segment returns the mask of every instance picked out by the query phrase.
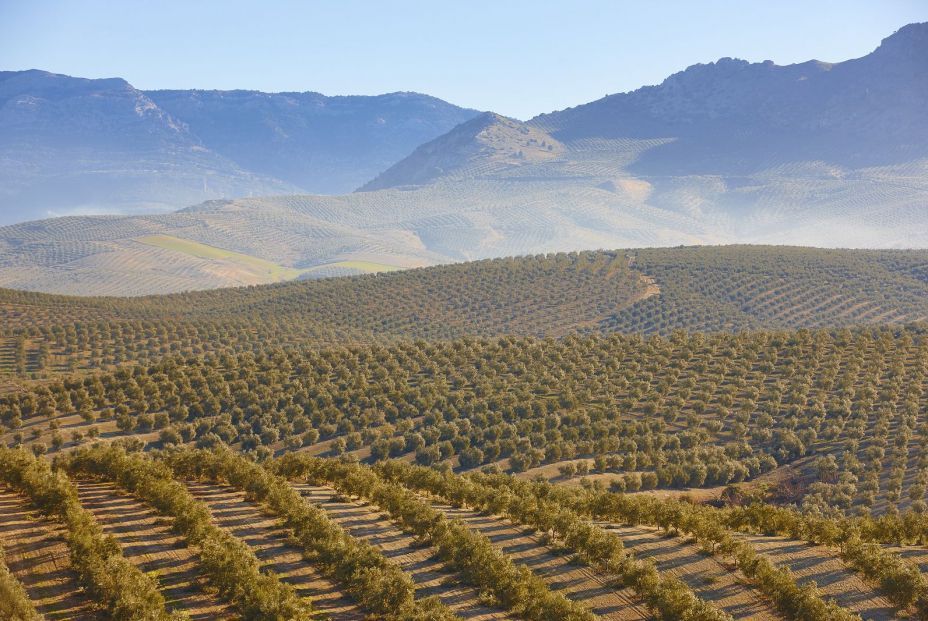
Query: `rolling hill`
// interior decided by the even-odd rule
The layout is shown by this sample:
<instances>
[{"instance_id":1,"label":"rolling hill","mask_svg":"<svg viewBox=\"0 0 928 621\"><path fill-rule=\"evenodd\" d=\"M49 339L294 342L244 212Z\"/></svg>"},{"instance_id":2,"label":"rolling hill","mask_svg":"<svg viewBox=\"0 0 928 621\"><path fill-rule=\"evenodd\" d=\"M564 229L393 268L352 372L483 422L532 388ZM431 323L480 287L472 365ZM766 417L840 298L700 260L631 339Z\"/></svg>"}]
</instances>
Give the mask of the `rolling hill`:
<instances>
[{"instance_id":1,"label":"rolling hill","mask_svg":"<svg viewBox=\"0 0 928 621\"><path fill-rule=\"evenodd\" d=\"M13 619L68 618L252 618L456 621L464 619L603 621L850 621L918 618L928 605L928 427L924 420L928 386L928 251L737 246L666 248L546 255L437 266L390 273L143 297L73 297L0 289L0 526L5 534L0 557L0 613ZM154 233L144 242L204 255L215 251Z\"/></svg>"},{"instance_id":2,"label":"rolling hill","mask_svg":"<svg viewBox=\"0 0 928 621\"><path fill-rule=\"evenodd\" d=\"M637 333L670 335L676 330L719 332L813 328L830 329L868 325L903 325L928 321L928 251L821 250L791 247L732 246L675 248L541 255L437 266L396 272L137 298L81 298L0 289L0 371L15 377L52 375L86 367L99 368L176 353L243 351L266 345L305 347L344 342L390 342L409 338L444 339L506 335L548 337L593 333Z\"/></svg>"},{"instance_id":3,"label":"rolling hill","mask_svg":"<svg viewBox=\"0 0 928 621\"><path fill-rule=\"evenodd\" d=\"M333 618L458 619L697 620L762 619L845 621L915 617L926 597L926 427L917 420L924 403L928 348L924 326L825 331L761 331L738 334L596 335L551 339L504 337L317 346L299 351L263 339L241 353L168 355L157 361L26 386L0 397L4 445L0 449L0 523L7 534L0 563L6 606L36 607L50 615L87 614L95 607L168 621L171 611L232 619L257 606L295 620L323 610Z\"/></svg>"}]
</instances>

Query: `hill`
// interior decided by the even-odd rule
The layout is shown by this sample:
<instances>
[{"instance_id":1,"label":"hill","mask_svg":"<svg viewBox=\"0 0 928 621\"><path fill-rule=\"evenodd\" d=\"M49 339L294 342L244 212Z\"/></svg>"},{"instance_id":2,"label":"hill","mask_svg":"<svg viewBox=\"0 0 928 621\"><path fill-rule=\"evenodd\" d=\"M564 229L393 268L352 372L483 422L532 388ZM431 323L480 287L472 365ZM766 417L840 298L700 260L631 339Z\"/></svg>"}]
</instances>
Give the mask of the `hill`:
<instances>
[{"instance_id":1,"label":"hill","mask_svg":"<svg viewBox=\"0 0 928 621\"><path fill-rule=\"evenodd\" d=\"M349 191L410 152L415 146L438 135L476 114L431 97L412 93L397 93L373 97L326 97L317 93L263 93L251 91L140 91L121 78L90 80L34 70L0 74L0 225L54 215L169 211L210 199L303 192L332 193Z\"/></svg>"},{"instance_id":2,"label":"hill","mask_svg":"<svg viewBox=\"0 0 928 621\"><path fill-rule=\"evenodd\" d=\"M22 376L31 372L41 376L84 367L99 368L137 360L152 360L166 354L250 350L260 346L314 347L321 343L390 342L398 339L515 336L558 337L573 333L654 333L669 335L674 331L733 332L762 329L833 328L866 325L902 325L928 320L928 252L823 250L801 248L736 246L711 248L676 248L546 255L480 261L397 272L138 298L100 298L57 296L1 289L0 370Z\"/></svg>"},{"instance_id":3,"label":"hill","mask_svg":"<svg viewBox=\"0 0 928 621\"><path fill-rule=\"evenodd\" d=\"M454 610L523 618L514 595L499 600L478 593L509 593L513 580L529 581L544 600L559 619L680 619L681 609L700 619L892 619L910 616L925 596L925 426L917 422L928 362L924 328L756 332L734 335L674 334L671 338L612 335L543 340L517 337L323 347L300 352L265 345L241 354L169 356L155 363L34 386L2 398L4 442L32 450L0 447L0 479L5 485L3 521L41 508L51 519L10 522L11 572L24 592L56 611L56 599L30 586L34 564L23 563L24 522L45 541L65 527L69 543L113 534L120 545L99 546L109 555L126 554L120 579L130 580L132 565L151 568L153 549L141 545L171 535L169 564L147 587L174 595L162 605L155 595L131 601L192 611L240 609L245 605L232 589L215 589L217 581L276 596L264 605L298 605L288 590L270 589L278 570L302 587L305 605L350 615L397 600L368 594L381 583L337 568L337 563L369 563L377 572L405 572L409 595L423 589ZM61 574L61 589L79 607L83 588L104 589L114 581L84 570ZM673 498L673 491L705 489L718 507ZM46 450L55 453L56 474L41 457ZM445 582L423 568L439 562ZM78 569L84 557L71 551L71 565ZM249 550L266 560L261 573ZM179 560L197 569L174 572ZM390 580L395 595L403 581Z\"/></svg>"},{"instance_id":4,"label":"hill","mask_svg":"<svg viewBox=\"0 0 928 621\"><path fill-rule=\"evenodd\" d=\"M928 251L863 251L737 246L602 251L490 260L389 273L167 295L127 298L73 297L0 289L0 507L0 526L5 534L0 561L0 609L27 619L106 615L171 621L179 615L225 619L255 617L454 621L464 619L860 621L917 617L928 605L928 495L928 426L921 420L928 393Z\"/></svg>"},{"instance_id":5,"label":"hill","mask_svg":"<svg viewBox=\"0 0 928 621\"><path fill-rule=\"evenodd\" d=\"M417 191L390 190L335 197L285 196L208 202L169 215L124 217L105 216L60 218L0 227L0 286L55 293L90 295L143 295L275 282L287 279L352 274L484 258L594 248L679 244L719 240L699 233L699 225L685 216L630 204L609 191L549 184L495 183L469 182L466 188L448 185Z\"/></svg>"},{"instance_id":6,"label":"hill","mask_svg":"<svg viewBox=\"0 0 928 621\"><path fill-rule=\"evenodd\" d=\"M360 188L360 191L370 191L392 187L421 185L433 180L459 174L475 166L487 168L484 173L496 168L508 169L528 163L552 161L563 152L563 147L548 135L524 123L492 113L485 113L456 127L449 132L417 148L413 153Z\"/></svg>"},{"instance_id":7,"label":"hill","mask_svg":"<svg viewBox=\"0 0 928 621\"><path fill-rule=\"evenodd\" d=\"M416 147L476 115L476 111L460 108L439 99L418 93L402 92L373 96L327 96L312 92L267 93L255 91L162 90L145 92L157 105L185 123L205 146L235 162L244 169L281 180L310 194L341 194L349 192L407 155Z\"/></svg>"}]
</instances>

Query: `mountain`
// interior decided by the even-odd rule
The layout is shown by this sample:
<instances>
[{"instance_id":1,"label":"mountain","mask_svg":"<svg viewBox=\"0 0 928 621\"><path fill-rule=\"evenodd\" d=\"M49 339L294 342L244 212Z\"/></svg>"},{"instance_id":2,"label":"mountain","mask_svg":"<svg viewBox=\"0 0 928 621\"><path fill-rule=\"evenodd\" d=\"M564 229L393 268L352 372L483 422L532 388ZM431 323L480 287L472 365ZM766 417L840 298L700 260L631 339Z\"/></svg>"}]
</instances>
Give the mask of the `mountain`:
<instances>
[{"instance_id":1,"label":"mountain","mask_svg":"<svg viewBox=\"0 0 928 621\"><path fill-rule=\"evenodd\" d=\"M564 150L562 145L545 133L529 125L488 111L456 127L449 132L419 147L410 155L361 187L361 191L370 191L403 185L417 185L464 171L474 164L495 169L519 167L527 163L544 162L556 159Z\"/></svg>"},{"instance_id":2,"label":"mountain","mask_svg":"<svg viewBox=\"0 0 928 621\"><path fill-rule=\"evenodd\" d=\"M910 24L884 40L874 52L862 58L834 64L813 61L787 66L725 58L710 64L696 65L669 77L659 85L607 97L575 108L536 117L529 123L547 131L557 139L568 142L594 138L672 138L643 155L631 169L644 174L749 174L785 161L823 161L843 167L856 168L897 164L928 156L928 24Z\"/></svg>"},{"instance_id":3,"label":"mountain","mask_svg":"<svg viewBox=\"0 0 928 621\"><path fill-rule=\"evenodd\" d=\"M907 247L928 245L928 85L928 24L912 24L897 31L866 57L832 64L815 61L786 66L731 59L690 67L663 82L522 122L487 116L460 126L424 145L361 188L365 190L395 188L446 193L519 185L527 193L543 187L559 187L562 201L577 209L606 201L626 214L644 211L664 219L685 215L693 228L677 230L710 241L805 244L822 246ZM520 157L527 145L553 145L552 157Z\"/></svg>"},{"instance_id":4,"label":"mountain","mask_svg":"<svg viewBox=\"0 0 928 621\"><path fill-rule=\"evenodd\" d=\"M522 122L491 113L475 114L443 134L434 136L352 193L333 197L295 194L208 201L169 215L123 217L77 217L0 226L0 286L63 293L145 294L367 272L495 257L590 249L728 243L885 248L928 247L928 75L928 24L915 24L899 30L866 57L833 64L811 62L783 67L727 59L690 68L652 86ZM175 129L161 132L182 144L198 144L197 156L252 170L257 164L225 157L235 149L201 138L209 132L174 119L189 113L141 94L156 106L144 113ZM269 154L263 171L296 183Z\"/></svg>"},{"instance_id":5,"label":"mountain","mask_svg":"<svg viewBox=\"0 0 928 621\"><path fill-rule=\"evenodd\" d=\"M475 111L460 108L436 98L416 93L404 92L373 96L345 96L327 97L318 93L266 93L255 91L228 91L174 90L146 92L158 106L186 123L190 130L210 148L248 170L282 180L309 193L334 194L349 192L412 152L414 148L474 116Z\"/></svg>"},{"instance_id":6,"label":"mountain","mask_svg":"<svg viewBox=\"0 0 928 621\"><path fill-rule=\"evenodd\" d=\"M725 58L713 63L694 65L665 79L662 83L537 117L518 127L510 121L509 131L515 135L532 133L534 140L563 145L567 160L584 159L570 156L571 151L587 151L592 141L601 141L600 148L610 150L602 141L652 141L626 167L629 173L644 175L748 175L792 162L821 162L848 169L905 164L928 156L928 23L907 25L883 41L875 51L862 58L831 64L815 60L787 66ZM477 152L486 161L503 158L513 145L503 140L499 154L492 144L475 134L471 145L464 143L466 124L424 146L367 185L363 189L419 184L441 176L428 173L434 162L453 160L459 152Z\"/></svg>"},{"instance_id":7,"label":"mountain","mask_svg":"<svg viewBox=\"0 0 928 621\"><path fill-rule=\"evenodd\" d=\"M139 91L123 79L88 80L33 70L18 72L0 72L0 224L54 215L169 211L210 199L304 192L320 193L349 191L413 150L417 146L477 114L431 97L408 92L372 97L327 97L314 93L269 94L250 91Z\"/></svg>"},{"instance_id":8,"label":"mountain","mask_svg":"<svg viewBox=\"0 0 928 621\"><path fill-rule=\"evenodd\" d=\"M0 224L51 215L121 211L165 211L208 198L294 191L294 186L244 170L226 158L208 149L182 122L161 109L149 97L121 79L88 80L36 71L0 72Z\"/></svg>"}]
</instances>

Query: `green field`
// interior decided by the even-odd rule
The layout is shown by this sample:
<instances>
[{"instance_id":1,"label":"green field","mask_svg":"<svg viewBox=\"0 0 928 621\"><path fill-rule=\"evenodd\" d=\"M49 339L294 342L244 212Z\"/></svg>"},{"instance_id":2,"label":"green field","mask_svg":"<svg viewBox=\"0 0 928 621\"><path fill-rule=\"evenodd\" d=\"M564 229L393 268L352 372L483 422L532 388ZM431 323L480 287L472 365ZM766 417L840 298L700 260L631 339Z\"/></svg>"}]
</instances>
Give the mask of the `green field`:
<instances>
[{"instance_id":1,"label":"green field","mask_svg":"<svg viewBox=\"0 0 928 621\"><path fill-rule=\"evenodd\" d=\"M354 270L360 273L375 273L399 271L404 268L398 266L368 261L356 260L348 260L346 261L339 261L325 264L302 270L302 274L308 274L332 268L339 268L349 270Z\"/></svg>"},{"instance_id":2,"label":"green field","mask_svg":"<svg viewBox=\"0 0 928 621\"><path fill-rule=\"evenodd\" d=\"M297 278L303 271L290 268L256 257L212 246L191 240L179 238L167 235L151 235L139 238L139 242L156 247L174 251L199 258L228 262L240 268L258 275L266 275L272 283Z\"/></svg>"}]
</instances>

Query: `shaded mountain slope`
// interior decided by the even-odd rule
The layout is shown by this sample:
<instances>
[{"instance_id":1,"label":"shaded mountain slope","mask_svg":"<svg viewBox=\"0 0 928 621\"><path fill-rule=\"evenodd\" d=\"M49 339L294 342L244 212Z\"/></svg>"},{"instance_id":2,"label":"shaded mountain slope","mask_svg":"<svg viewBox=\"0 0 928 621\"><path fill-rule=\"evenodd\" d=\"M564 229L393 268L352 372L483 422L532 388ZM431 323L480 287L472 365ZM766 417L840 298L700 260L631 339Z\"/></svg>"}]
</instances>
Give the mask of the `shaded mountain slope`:
<instances>
[{"instance_id":1,"label":"shaded mountain slope","mask_svg":"<svg viewBox=\"0 0 928 621\"><path fill-rule=\"evenodd\" d=\"M537 117L530 122L564 142L589 138L669 138L673 140L644 154L631 169L640 174L747 174L787 161L825 161L842 167L857 168L897 164L928 157L928 125L925 113L928 89L928 24L910 24L884 40L875 51L861 58L833 64L814 61L785 66L726 58L714 63L695 65L666 79L661 85L644 87L633 92L613 95L584 105Z\"/></svg>"},{"instance_id":2,"label":"shaded mountain slope","mask_svg":"<svg viewBox=\"0 0 928 621\"><path fill-rule=\"evenodd\" d=\"M475 202L485 200L483 189L517 186L527 193L543 186L563 188L560 203L579 210L609 193L610 208L628 214L632 208L689 220L689 228L677 229L706 241L803 244L834 247L918 247L928 245L928 216L924 209L928 196L928 141L928 24L910 24L884 40L878 49L863 58L832 64L813 61L787 66L730 59L693 66L666 79L662 84L611 96L587 104L541 116L524 123L486 115L424 145L361 189L414 188L419 191L472 193ZM548 145L540 157L531 157L530 145Z\"/></svg>"},{"instance_id":3,"label":"shaded mountain slope","mask_svg":"<svg viewBox=\"0 0 928 621\"><path fill-rule=\"evenodd\" d=\"M266 93L254 91L161 90L146 93L158 106L184 121L193 133L212 149L248 170L280 179L309 193L336 194L348 192L409 154L416 147L476 115L475 111L460 108L436 98L416 93L394 93L375 96L325 96L318 93Z\"/></svg>"},{"instance_id":4,"label":"shaded mountain slope","mask_svg":"<svg viewBox=\"0 0 928 621\"><path fill-rule=\"evenodd\" d=\"M89 80L35 71L0 73L0 224L43 216L114 211L164 211L207 198L292 191L294 186L244 170L226 158L206 148L184 123L159 108L150 98L121 79Z\"/></svg>"},{"instance_id":5,"label":"shaded mountain slope","mask_svg":"<svg viewBox=\"0 0 928 621\"><path fill-rule=\"evenodd\" d=\"M413 93L397 93L373 97L328 97L315 93L270 94L251 91L140 91L120 78L91 80L33 70L0 73L0 224L58 215L81 213L122 213L170 211L209 199L302 192L333 193L350 191L423 143L477 114L434 98Z\"/></svg>"}]
</instances>

